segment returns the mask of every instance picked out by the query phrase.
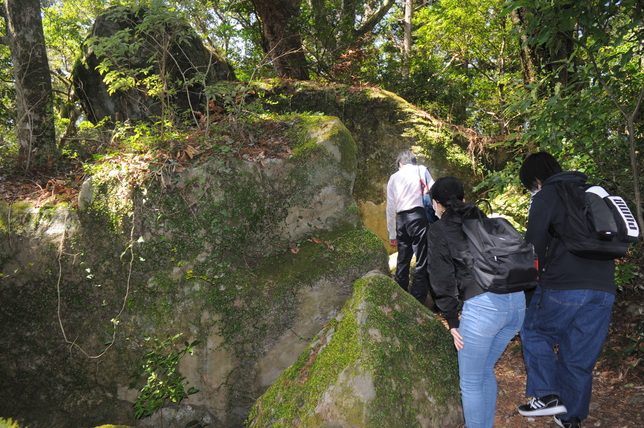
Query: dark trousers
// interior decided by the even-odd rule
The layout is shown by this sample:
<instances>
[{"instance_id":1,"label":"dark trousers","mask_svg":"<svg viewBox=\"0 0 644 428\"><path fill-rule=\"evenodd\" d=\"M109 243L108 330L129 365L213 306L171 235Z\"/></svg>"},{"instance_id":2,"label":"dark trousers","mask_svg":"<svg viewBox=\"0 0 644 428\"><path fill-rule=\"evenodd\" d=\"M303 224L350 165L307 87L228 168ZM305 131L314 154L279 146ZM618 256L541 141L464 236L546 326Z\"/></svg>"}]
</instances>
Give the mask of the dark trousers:
<instances>
[{"instance_id":1,"label":"dark trousers","mask_svg":"<svg viewBox=\"0 0 644 428\"><path fill-rule=\"evenodd\" d=\"M397 214L396 220L398 248L396 273L394 280L406 291L407 291L421 303L425 303L428 293L428 272L427 235L428 222L423 208L419 207L412 210L401 212ZM410 265L413 254L416 256L416 265L413 279L410 289L409 287Z\"/></svg>"},{"instance_id":2,"label":"dark trousers","mask_svg":"<svg viewBox=\"0 0 644 428\"><path fill-rule=\"evenodd\" d=\"M592 391L593 371L608 331L615 297L612 293L590 289L545 289L538 286L528 309L521 332L521 336L527 377L526 392L529 397L539 397L550 394L559 395L568 411L560 416L563 420L575 417L584 420L588 415ZM558 343L558 352L553 350Z\"/></svg>"}]
</instances>

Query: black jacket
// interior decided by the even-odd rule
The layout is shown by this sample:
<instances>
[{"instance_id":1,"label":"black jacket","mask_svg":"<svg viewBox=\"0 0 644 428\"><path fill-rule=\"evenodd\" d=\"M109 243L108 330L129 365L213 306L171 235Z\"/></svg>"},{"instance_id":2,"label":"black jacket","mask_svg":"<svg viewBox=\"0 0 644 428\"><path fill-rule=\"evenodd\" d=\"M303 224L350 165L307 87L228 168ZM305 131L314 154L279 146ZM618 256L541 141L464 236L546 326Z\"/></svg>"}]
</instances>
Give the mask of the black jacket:
<instances>
[{"instance_id":1,"label":"black jacket","mask_svg":"<svg viewBox=\"0 0 644 428\"><path fill-rule=\"evenodd\" d=\"M469 253L469 245L461 227L462 218L449 208L443 215L440 220L434 223L428 230L428 243L429 277L436 304L448 323L450 328L459 328L458 316L460 307L459 300L466 300L477 295L481 294L485 291L478 285L466 263L464 255Z\"/></svg>"},{"instance_id":2,"label":"black jacket","mask_svg":"<svg viewBox=\"0 0 644 428\"><path fill-rule=\"evenodd\" d=\"M585 184L588 177L580 172L570 171L553 175L542 184L542 188L531 200L526 237L526 241L533 244L539 261L540 276L539 285L544 288L555 289L592 289L615 293L616 289L614 280L615 264L614 260L595 260L579 257L569 252L561 242L552 235L551 230L561 230L565 217L565 209L553 184L560 181L569 181L581 185Z\"/></svg>"}]
</instances>

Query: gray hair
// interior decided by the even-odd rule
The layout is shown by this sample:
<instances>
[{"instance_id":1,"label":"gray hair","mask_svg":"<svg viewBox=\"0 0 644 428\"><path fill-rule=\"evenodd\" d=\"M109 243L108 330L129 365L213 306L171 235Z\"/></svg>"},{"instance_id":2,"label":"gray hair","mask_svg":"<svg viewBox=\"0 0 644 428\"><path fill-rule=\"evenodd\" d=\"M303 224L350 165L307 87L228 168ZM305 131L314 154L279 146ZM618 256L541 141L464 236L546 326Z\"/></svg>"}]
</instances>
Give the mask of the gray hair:
<instances>
[{"instance_id":1,"label":"gray hair","mask_svg":"<svg viewBox=\"0 0 644 428\"><path fill-rule=\"evenodd\" d=\"M417 165L417 159L415 155L409 150L401 151L397 158L396 163L396 167L399 167L400 164L404 165L408 164Z\"/></svg>"}]
</instances>

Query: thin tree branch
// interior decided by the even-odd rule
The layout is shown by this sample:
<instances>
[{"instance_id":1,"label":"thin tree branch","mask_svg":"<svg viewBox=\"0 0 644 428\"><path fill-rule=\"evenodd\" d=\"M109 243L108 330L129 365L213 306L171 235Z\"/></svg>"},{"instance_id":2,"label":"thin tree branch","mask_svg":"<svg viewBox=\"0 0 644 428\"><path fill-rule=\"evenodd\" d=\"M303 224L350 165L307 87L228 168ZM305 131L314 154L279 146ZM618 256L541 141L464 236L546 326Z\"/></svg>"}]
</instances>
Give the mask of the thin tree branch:
<instances>
[{"instance_id":1,"label":"thin tree branch","mask_svg":"<svg viewBox=\"0 0 644 428\"><path fill-rule=\"evenodd\" d=\"M375 13L368 18L362 26L354 31L354 37L359 38L372 31L375 27L383 18L387 14L391 8L395 4L395 0L387 0Z\"/></svg>"}]
</instances>

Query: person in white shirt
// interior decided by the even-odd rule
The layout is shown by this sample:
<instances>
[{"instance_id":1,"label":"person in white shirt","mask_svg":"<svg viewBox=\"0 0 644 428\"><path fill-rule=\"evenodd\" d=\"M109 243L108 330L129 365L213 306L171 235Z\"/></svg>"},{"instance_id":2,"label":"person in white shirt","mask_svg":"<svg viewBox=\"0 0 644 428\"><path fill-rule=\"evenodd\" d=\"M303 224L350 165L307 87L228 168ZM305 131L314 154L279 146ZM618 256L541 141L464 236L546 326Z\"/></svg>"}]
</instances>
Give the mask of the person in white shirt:
<instances>
[{"instance_id":1,"label":"person in white shirt","mask_svg":"<svg viewBox=\"0 0 644 428\"><path fill-rule=\"evenodd\" d=\"M386 212L389 243L398 249L396 272L394 279L403 289L407 291L421 303L424 304L428 295L427 242L426 238L427 230L429 224L423 207L421 181L430 189L434 181L426 167L418 164L416 157L411 151L407 150L400 153L396 161L398 171L391 175L387 187L387 199ZM417 257L414 277L410 288L409 286L410 265L413 254Z\"/></svg>"}]
</instances>

